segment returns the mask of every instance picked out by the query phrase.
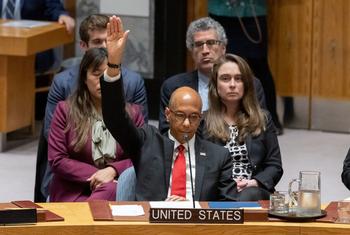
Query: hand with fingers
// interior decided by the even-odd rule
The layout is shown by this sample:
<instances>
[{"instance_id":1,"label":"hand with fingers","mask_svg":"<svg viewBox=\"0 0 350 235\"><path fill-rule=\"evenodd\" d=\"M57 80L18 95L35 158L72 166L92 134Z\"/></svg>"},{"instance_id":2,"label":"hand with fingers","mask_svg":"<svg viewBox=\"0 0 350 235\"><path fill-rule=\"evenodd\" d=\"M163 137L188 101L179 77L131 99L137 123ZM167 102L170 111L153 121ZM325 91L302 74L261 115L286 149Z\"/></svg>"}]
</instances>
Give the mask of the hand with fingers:
<instances>
[{"instance_id":1,"label":"hand with fingers","mask_svg":"<svg viewBox=\"0 0 350 235\"><path fill-rule=\"evenodd\" d=\"M122 22L120 18L114 15L110 17L109 22L107 25L107 38L106 43L108 54L108 60L109 64L118 65L122 64L121 63L123 54L128 36L129 30L125 31L124 30ZM107 74L112 77L117 76L120 72L120 67L118 68L114 68L110 66L109 66L107 70Z\"/></svg>"},{"instance_id":2,"label":"hand with fingers","mask_svg":"<svg viewBox=\"0 0 350 235\"><path fill-rule=\"evenodd\" d=\"M183 196L172 195L168 197L165 201L186 201L186 198L182 197Z\"/></svg>"},{"instance_id":3,"label":"hand with fingers","mask_svg":"<svg viewBox=\"0 0 350 235\"><path fill-rule=\"evenodd\" d=\"M69 34L72 34L74 30L75 24L75 20L71 17L67 15L60 15L58 21L61 24L65 25L66 29Z\"/></svg>"},{"instance_id":4,"label":"hand with fingers","mask_svg":"<svg viewBox=\"0 0 350 235\"><path fill-rule=\"evenodd\" d=\"M101 184L110 182L115 180L115 178L117 175L116 171L111 167L107 167L103 169L101 169L96 172L86 180L89 182L90 182L90 186L91 190L93 190L99 187Z\"/></svg>"}]
</instances>

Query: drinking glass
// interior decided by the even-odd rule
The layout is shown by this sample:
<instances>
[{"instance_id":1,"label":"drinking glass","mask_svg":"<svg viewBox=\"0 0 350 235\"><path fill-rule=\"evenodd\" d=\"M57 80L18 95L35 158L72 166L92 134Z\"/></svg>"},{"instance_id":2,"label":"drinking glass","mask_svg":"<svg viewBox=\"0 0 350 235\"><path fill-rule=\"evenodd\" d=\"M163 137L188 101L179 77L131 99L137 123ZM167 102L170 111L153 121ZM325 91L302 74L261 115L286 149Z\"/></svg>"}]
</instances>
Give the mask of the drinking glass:
<instances>
[{"instance_id":1,"label":"drinking glass","mask_svg":"<svg viewBox=\"0 0 350 235\"><path fill-rule=\"evenodd\" d=\"M270 209L269 207L270 212L281 214L288 213L289 211L289 204L288 195L287 191L277 191L270 195Z\"/></svg>"}]
</instances>

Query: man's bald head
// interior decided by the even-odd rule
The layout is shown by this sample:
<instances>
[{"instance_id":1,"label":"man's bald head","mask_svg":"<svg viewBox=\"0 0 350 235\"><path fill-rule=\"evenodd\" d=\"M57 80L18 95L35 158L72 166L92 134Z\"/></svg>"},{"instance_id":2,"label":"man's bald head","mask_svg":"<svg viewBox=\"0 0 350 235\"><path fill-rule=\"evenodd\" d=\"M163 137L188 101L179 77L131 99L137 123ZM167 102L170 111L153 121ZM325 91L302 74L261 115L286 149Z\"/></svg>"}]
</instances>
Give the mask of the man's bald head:
<instances>
[{"instance_id":1,"label":"man's bald head","mask_svg":"<svg viewBox=\"0 0 350 235\"><path fill-rule=\"evenodd\" d=\"M187 139L191 139L195 134L200 122L201 115L202 103L201 99L199 95L196 91L189 87L180 87L173 92L170 99L169 106L165 110L165 114L169 123L171 135L178 141L183 144Z\"/></svg>"},{"instance_id":2,"label":"man's bald head","mask_svg":"<svg viewBox=\"0 0 350 235\"><path fill-rule=\"evenodd\" d=\"M200 97L198 93L194 89L184 86L186 87L181 87L175 90L172 94L170 98L169 104L169 108L177 110L176 109L179 104L188 104L192 103L195 106L199 108L199 111L198 111L200 114L202 107L202 102Z\"/></svg>"}]
</instances>

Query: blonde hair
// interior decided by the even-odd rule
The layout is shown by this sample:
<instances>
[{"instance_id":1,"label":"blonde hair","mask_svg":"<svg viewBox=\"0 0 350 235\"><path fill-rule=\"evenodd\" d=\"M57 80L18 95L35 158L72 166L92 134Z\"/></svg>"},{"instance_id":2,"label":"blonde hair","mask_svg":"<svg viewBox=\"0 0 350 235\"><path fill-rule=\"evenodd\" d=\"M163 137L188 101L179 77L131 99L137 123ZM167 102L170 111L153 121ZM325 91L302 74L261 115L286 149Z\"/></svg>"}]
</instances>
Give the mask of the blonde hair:
<instances>
[{"instance_id":1,"label":"blonde hair","mask_svg":"<svg viewBox=\"0 0 350 235\"><path fill-rule=\"evenodd\" d=\"M227 54L222 57L214 64L213 69L212 77L209 83L209 92L208 96L209 102L209 107L206 117L205 115L206 126L209 136L220 139L221 141L226 142L230 139L230 133L222 113L227 111L226 107L221 100L220 96L218 93L217 87L218 71L222 65L228 62L232 62L237 64L241 73L244 87L244 93L240 103L240 109L237 115L237 119L236 123L238 130L238 142L243 143L248 135L249 134L256 136L266 129L266 116L262 109L261 109L256 97L254 85L254 76L249 66L245 60L238 56L233 54Z\"/></svg>"}]
</instances>

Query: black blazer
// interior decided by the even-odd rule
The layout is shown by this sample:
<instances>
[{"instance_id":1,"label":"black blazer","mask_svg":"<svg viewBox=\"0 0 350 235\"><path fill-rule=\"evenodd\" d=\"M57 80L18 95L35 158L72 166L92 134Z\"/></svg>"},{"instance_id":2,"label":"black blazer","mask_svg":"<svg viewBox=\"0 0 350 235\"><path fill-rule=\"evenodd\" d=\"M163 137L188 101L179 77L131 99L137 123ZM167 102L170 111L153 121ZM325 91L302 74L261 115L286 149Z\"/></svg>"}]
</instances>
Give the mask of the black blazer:
<instances>
[{"instance_id":1,"label":"black blazer","mask_svg":"<svg viewBox=\"0 0 350 235\"><path fill-rule=\"evenodd\" d=\"M346 157L344 161L343 167L343 171L341 175L342 181L346 187L350 190L350 147Z\"/></svg>"},{"instance_id":2,"label":"black blazer","mask_svg":"<svg viewBox=\"0 0 350 235\"><path fill-rule=\"evenodd\" d=\"M260 186L271 192L275 192L275 187L281 178L283 174L283 170L282 166L281 155L278 141L277 137L275 133L275 128L272 122L270 114L268 114L267 119L266 130L258 136L254 137L249 134L245 141L246 145L249 159L252 167L252 178L257 180ZM212 142L222 146L226 144L218 138L210 137L209 136L205 127L205 119L204 117L197 132L197 135Z\"/></svg>"},{"instance_id":3,"label":"black blazer","mask_svg":"<svg viewBox=\"0 0 350 235\"><path fill-rule=\"evenodd\" d=\"M122 147L131 158L134 165L137 177L136 192L136 199L141 201L158 200L166 200L169 186L174 145L174 142L166 136L161 134L154 126L146 125L142 128L136 128L123 108L125 104L121 79L115 82L106 82L101 78L102 102L102 109L104 121L108 129ZM228 200L235 200L236 190L235 183L232 179L232 165L230 156L228 150L207 141L195 138L196 166L195 189L195 200L205 201ZM121 107L116 110L115 107Z\"/></svg>"},{"instance_id":4,"label":"black blazer","mask_svg":"<svg viewBox=\"0 0 350 235\"><path fill-rule=\"evenodd\" d=\"M160 98L159 121L159 129L161 133L165 133L169 129L169 125L166 120L164 111L167 106L169 102L171 94L179 87L188 86L197 91L198 91L198 71L196 70L191 72L178 74L171 77L164 81L161 88L160 93ZM259 102L262 108L266 109L266 104L264 91L260 81L256 78L254 78L254 85L258 102Z\"/></svg>"}]
</instances>

